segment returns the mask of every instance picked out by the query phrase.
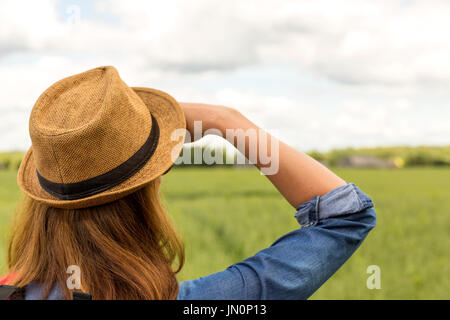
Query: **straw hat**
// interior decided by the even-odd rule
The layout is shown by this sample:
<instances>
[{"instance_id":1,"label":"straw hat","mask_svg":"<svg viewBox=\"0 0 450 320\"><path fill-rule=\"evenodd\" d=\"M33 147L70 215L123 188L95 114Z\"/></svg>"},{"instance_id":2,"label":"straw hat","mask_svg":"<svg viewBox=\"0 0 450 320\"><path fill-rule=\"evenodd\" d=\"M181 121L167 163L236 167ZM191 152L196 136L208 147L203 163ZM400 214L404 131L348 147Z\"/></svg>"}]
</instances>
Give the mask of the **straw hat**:
<instances>
[{"instance_id":1,"label":"straw hat","mask_svg":"<svg viewBox=\"0 0 450 320\"><path fill-rule=\"evenodd\" d=\"M53 207L73 209L89 207L110 202L130 194L162 174L171 167L181 151L185 132L185 120L183 111L175 99L163 92L154 89L142 88L130 88L122 81L116 69L108 66L94 69L58 81L44 92L38 99L31 112L29 127L32 145L26 154L19 169L18 182L21 189L30 197Z\"/></svg>"}]
</instances>

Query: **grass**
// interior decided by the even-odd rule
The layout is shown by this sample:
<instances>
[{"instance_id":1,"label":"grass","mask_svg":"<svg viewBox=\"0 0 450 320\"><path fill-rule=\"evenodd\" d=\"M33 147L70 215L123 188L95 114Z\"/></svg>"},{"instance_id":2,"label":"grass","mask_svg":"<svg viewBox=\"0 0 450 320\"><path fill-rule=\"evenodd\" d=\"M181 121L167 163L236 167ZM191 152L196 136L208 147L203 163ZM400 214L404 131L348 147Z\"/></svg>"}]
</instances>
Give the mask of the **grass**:
<instances>
[{"instance_id":1,"label":"grass","mask_svg":"<svg viewBox=\"0 0 450 320\"><path fill-rule=\"evenodd\" d=\"M449 233L450 227L450 169L415 168L398 170L368 170L346 169L335 170L345 179L355 183L374 199L378 215L378 224L360 248L338 272L313 295L312 299L450 299L450 263L449 259L450 245ZM179 276L179 280L190 279L222 270L232 263L237 262L268 246L280 236L298 227L293 217L294 211L269 182L254 169L240 169L209 168L205 169L177 169L164 176L162 187L167 206L186 243L186 264ZM15 171L0 171L0 271L6 272L5 259L6 237L13 210L20 196L15 180ZM378 265L381 269L381 290L370 290L365 286L368 275L365 271L369 265Z\"/></svg>"}]
</instances>

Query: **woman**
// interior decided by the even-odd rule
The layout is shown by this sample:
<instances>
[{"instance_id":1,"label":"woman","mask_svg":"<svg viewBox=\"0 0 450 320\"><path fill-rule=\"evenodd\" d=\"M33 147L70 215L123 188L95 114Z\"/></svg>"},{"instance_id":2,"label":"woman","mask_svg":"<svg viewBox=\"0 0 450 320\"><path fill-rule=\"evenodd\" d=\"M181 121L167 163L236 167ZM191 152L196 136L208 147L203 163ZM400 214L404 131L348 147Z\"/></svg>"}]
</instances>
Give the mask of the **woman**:
<instances>
[{"instance_id":1,"label":"woman","mask_svg":"<svg viewBox=\"0 0 450 320\"><path fill-rule=\"evenodd\" d=\"M91 294L94 299L307 299L354 253L376 222L372 201L353 184L348 184L315 160L268 135L234 109L218 106L177 102L167 94L153 89L130 88L121 80L114 67L101 67L58 81L41 95L33 108L30 119L30 133L32 144L19 169L18 182L26 196L17 213L9 247L9 262L10 274L4 282L23 288L25 299L71 299L73 290ZM278 159L278 171L266 176L297 211L295 217L302 227L285 235L255 255L224 270L198 279L178 283L175 276L184 263L183 246L160 202L159 189L161 177L173 164L180 152L184 137L184 127L194 137L194 121L202 121L202 130L215 129L217 133L225 135L226 130L237 130L233 142L248 158L255 149L272 150L271 159ZM271 165L258 157L253 160L260 171ZM257 131L256 140L243 135L249 130ZM79 269L79 277L69 273ZM243 145L238 142L241 138L247 142Z\"/></svg>"}]
</instances>

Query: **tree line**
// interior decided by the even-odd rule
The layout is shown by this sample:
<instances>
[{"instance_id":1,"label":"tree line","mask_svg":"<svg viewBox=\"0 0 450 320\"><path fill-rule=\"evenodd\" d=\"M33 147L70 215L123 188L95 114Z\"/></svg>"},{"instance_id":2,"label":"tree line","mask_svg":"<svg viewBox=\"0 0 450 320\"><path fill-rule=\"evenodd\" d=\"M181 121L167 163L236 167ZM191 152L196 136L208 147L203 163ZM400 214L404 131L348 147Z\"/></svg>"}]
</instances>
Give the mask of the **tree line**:
<instances>
[{"instance_id":1,"label":"tree line","mask_svg":"<svg viewBox=\"0 0 450 320\"><path fill-rule=\"evenodd\" d=\"M339 167L345 160L355 156L366 156L394 163L396 167L400 168L404 167L427 166L450 166L450 146L421 146L415 147L399 146L396 147L356 148L336 149L326 152L312 151L307 153L317 160L331 167ZM233 166L237 165L238 152L229 148L220 148L212 149L207 146L184 146L178 162L182 165L176 167L205 166ZM6 152L0 154L0 170L17 170L24 156L24 152ZM207 158L200 155L208 155ZM246 160L244 164L250 164ZM238 165L243 165L240 161Z\"/></svg>"}]
</instances>

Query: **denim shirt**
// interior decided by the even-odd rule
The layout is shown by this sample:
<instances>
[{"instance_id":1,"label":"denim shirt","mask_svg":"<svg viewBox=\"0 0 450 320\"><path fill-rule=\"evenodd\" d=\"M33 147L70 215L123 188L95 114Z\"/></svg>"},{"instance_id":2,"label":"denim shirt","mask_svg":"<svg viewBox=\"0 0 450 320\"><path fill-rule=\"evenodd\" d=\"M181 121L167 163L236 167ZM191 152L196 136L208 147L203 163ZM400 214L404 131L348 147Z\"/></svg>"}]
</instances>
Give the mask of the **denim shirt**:
<instances>
[{"instance_id":1,"label":"denim shirt","mask_svg":"<svg viewBox=\"0 0 450 320\"><path fill-rule=\"evenodd\" d=\"M360 245L368 233L376 225L376 216L371 199L353 184L348 184L331 191L323 196L314 198L298 207L295 217L302 227L283 236L277 240L269 247L260 251L253 256L241 262L232 265L224 270L198 279L181 282L177 299L237 299L241 300L248 299L307 299L344 264Z\"/></svg>"},{"instance_id":2,"label":"denim shirt","mask_svg":"<svg viewBox=\"0 0 450 320\"><path fill-rule=\"evenodd\" d=\"M360 245L368 233L376 225L376 216L371 199L352 183L337 188L320 197L315 197L299 206L295 216L301 227L283 236L277 240L269 247L260 251L253 256L230 266L222 271L192 280L183 281L179 285L178 300L217 299L242 300L247 299L307 299L344 264ZM39 285L31 283L27 286L25 300L38 299L40 294ZM64 299L59 289L55 287L48 296L48 300L59 299Z\"/></svg>"}]
</instances>

